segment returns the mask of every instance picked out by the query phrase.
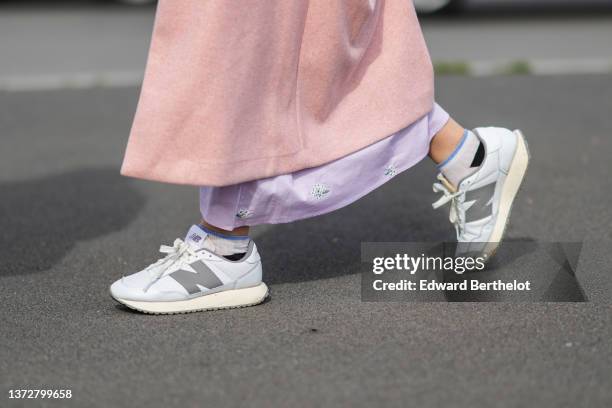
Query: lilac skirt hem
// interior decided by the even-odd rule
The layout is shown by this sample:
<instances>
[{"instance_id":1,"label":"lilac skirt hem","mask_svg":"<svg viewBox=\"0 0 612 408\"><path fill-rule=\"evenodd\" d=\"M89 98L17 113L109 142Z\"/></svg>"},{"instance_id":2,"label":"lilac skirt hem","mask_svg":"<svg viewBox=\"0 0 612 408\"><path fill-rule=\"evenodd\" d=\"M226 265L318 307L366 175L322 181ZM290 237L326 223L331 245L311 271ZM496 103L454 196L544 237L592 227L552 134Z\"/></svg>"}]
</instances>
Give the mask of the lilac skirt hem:
<instances>
[{"instance_id":1,"label":"lilac skirt hem","mask_svg":"<svg viewBox=\"0 0 612 408\"><path fill-rule=\"evenodd\" d=\"M302 170L288 174L221 187L200 187L200 208L203 218L209 223L217 227L228 230L243 226L285 223L321 215L341 208L354 202L419 162L428 154L431 138L449 121L449 115L439 105L435 104L432 111L409 126L378 142L351 154L321 166Z\"/></svg>"}]
</instances>

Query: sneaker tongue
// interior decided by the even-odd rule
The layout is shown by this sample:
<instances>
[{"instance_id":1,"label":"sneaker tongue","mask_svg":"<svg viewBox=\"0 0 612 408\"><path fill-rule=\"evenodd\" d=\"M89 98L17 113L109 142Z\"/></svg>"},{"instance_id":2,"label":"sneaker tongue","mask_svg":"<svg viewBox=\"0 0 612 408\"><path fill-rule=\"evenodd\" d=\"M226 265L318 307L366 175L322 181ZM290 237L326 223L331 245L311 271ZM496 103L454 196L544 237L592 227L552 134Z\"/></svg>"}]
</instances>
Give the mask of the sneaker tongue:
<instances>
[{"instance_id":1,"label":"sneaker tongue","mask_svg":"<svg viewBox=\"0 0 612 408\"><path fill-rule=\"evenodd\" d=\"M439 175L439 179L444 186L452 192L454 193L457 192L457 187L454 186L441 172Z\"/></svg>"},{"instance_id":2,"label":"sneaker tongue","mask_svg":"<svg viewBox=\"0 0 612 408\"><path fill-rule=\"evenodd\" d=\"M184 241L194 248L199 249L203 248L205 239L207 233L201 229L198 225L192 225L187 233Z\"/></svg>"}]
</instances>

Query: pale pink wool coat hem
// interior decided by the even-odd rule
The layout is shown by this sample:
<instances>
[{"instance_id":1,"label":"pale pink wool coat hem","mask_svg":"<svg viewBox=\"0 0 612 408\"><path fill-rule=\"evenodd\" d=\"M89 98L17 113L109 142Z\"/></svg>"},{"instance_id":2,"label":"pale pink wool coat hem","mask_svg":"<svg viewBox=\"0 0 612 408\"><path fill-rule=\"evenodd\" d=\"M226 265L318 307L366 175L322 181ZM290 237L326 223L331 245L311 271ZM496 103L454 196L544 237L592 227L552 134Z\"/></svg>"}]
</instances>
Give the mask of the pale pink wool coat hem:
<instances>
[{"instance_id":1,"label":"pale pink wool coat hem","mask_svg":"<svg viewBox=\"0 0 612 408\"><path fill-rule=\"evenodd\" d=\"M122 169L124 175L179 184L222 186L288 173L328 163L378 141L409 125L428 113L433 108L433 70L413 6L408 0L312 0L278 1L244 0L233 2L222 0L159 1L145 78Z\"/></svg>"}]
</instances>

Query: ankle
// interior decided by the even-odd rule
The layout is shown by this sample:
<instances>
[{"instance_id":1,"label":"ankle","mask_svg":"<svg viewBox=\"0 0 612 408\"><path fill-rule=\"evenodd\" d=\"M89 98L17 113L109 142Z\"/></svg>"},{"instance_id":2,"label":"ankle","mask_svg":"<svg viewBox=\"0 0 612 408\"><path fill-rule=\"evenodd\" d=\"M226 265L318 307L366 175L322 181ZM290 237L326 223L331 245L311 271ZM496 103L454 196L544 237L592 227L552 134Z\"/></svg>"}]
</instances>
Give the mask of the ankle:
<instances>
[{"instance_id":1,"label":"ankle","mask_svg":"<svg viewBox=\"0 0 612 408\"><path fill-rule=\"evenodd\" d=\"M432 160L437 164L439 164L447 159L454 152L464 136L465 129L454 120L451 118L434 136L431 141L429 155Z\"/></svg>"},{"instance_id":2,"label":"ankle","mask_svg":"<svg viewBox=\"0 0 612 408\"><path fill-rule=\"evenodd\" d=\"M439 170L444 176L453 186L458 187L462 180L476 172L480 166L484 158L484 146L479 138L471 131L465 129L463 135L456 147L447 158L437 166Z\"/></svg>"},{"instance_id":3,"label":"ankle","mask_svg":"<svg viewBox=\"0 0 612 408\"><path fill-rule=\"evenodd\" d=\"M202 218L199 225L205 229L222 235L223 236L249 236L250 226L245 226L239 227L232 230L225 230L208 223Z\"/></svg>"},{"instance_id":4,"label":"ankle","mask_svg":"<svg viewBox=\"0 0 612 408\"><path fill-rule=\"evenodd\" d=\"M199 224L199 228L207 234L202 244L202 247L220 256L229 257L238 257L247 252L250 241L250 237L248 235L239 235L234 231L229 232L217 228L213 230L207 226Z\"/></svg>"}]
</instances>

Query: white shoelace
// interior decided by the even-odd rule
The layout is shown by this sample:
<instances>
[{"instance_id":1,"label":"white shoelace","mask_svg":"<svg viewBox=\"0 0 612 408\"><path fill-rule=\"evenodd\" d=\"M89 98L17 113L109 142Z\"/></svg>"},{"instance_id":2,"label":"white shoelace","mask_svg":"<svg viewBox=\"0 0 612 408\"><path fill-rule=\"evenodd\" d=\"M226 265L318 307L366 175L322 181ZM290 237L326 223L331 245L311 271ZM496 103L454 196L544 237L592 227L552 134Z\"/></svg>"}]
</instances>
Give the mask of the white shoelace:
<instances>
[{"instance_id":1,"label":"white shoelace","mask_svg":"<svg viewBox=\"0 0 612 408\"><path fill-rule=\"evenodd\" d=\"M154 283L163 276L163 275L167 270L178 262L182 264L186 263L192 257L196 256L193 248L182 240L178 238L174 241L173 246L161 245L159 251L159 252L167 255L156 262L150 265L145 269L149 274L151 280L145 289L145 292Z\"/></svg>"},{"instance_id":2,"label":"white shoelace","mask_svg":"<svg viewBox=\"0 0 612 408\"><path fill-rule=\"evenodd\" d=\"M437 193L442 192L443 194L437 201L432 204L433 209L437 209L450 202L450 209L449 220L455 227L460 236L465 227L465 217L460 205L458 198L464 195L466 191L455 191L442 174L438 174L437 178L440 182L433 183L433 191Z\"/></svg>"}]
</instances>

